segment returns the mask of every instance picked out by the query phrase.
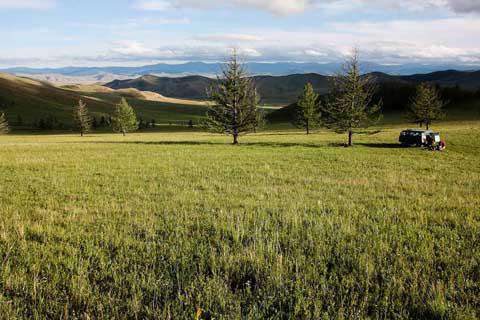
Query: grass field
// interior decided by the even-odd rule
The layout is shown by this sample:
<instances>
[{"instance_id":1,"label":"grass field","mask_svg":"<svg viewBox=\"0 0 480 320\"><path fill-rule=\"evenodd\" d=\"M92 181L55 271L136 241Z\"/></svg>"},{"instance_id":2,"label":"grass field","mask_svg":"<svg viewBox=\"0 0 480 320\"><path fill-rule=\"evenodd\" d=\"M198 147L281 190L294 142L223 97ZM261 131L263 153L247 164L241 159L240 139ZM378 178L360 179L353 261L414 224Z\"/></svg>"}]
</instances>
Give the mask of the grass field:
<instances>
[{"instance_id":1,"label":"grass field","mask_svg":"<svg viewBox=\"0 0 480 320\"><path fill-rule=\"evenodd\" d=\"M83 138L72 135L7 135L0 138L0 319L75 319L194 319L198 308L204 310L202 317L212 316L218 319L368 319L477 319L480 315L480 121L442 123L434 127L447 137L447 152L436 153L414 148L398 148L397 140L400 127L384 129L380 134L356 136L354 148L339 147L345 136L322 132L309 136L293 131L269 131L241 138L241 146L232 146L228 137L199 133L140 133L128 135L93 134Z\"/></svg>"}]
</instances>

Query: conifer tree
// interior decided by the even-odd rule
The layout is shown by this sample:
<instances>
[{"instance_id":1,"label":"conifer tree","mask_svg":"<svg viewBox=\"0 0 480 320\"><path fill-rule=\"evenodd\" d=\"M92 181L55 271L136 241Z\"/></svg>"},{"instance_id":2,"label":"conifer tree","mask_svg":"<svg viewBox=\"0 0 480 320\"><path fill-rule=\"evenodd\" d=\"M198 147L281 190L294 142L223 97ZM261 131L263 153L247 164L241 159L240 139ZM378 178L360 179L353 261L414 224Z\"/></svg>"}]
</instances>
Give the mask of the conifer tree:
<instances>
[{"instance_id":1,"label":"conifer tree","mask_svg":"<svg viewBox=\"0 0 480 320\"><path fill-rule=\"evenodd\" d=\"M320 123L320 113L318 105L318 101L319 95L315 93L315 92L311 83L307 83L304 88L303 92L299 99L297 103L297 112L295 120L295 124L299 127L305 129L307 134L310 134L311 129L317 127Z\"/></svg>"},{"instance_id":2,"label":"conifer tree","mask_svg":"<svg viewBox=\"0 0 480 320\"><path fill-rule=\"evenodd\" d=\"M136 131L138 128L138 121L134 110L129 104L125 98L122 98L120 102L116 106L114 114L112 118L112 127L115 132L121 133L125 136L129 132Z\"/></svg>"},{"instance_id":3,"label":"conifer tree","mask_svg":"<svg viewBox=\"0 0 480 320\"><path fill-rule=\"evenodd\" d=\"M74 119L76 127L82 137L86 133L90 132L92 125L92 119L90 115L86 104L81 100L80 99L78 103L79 104L74 107Z\"/></svg>"},{"instance_id":4,"label":"conifer tree","mask_svg":"<svg viewBox=\"0 0 480 320\"><path fill-rule=\"evenodd\" d=\"M9 132L9 127L7 119L5 115L5 114L0 112L0 134L5 134Z\"/></svg>"},{"instance_id":5,"label":"conifer tree","mask_svg":"<svg viewBox=\"0 0 480 320\"><path fill-rule=\"evenodd\" d=\"M381 102L377 103L373 101L376 88L372 77L367 75L361 76L358 52L355 50L352 55L345 63L343 72L340 73L333 77L331 94L328 98L326 103L321 105L322 117L322 123L328 128L340 133L348 133L348 146L352 146L353 142L353 135L356 129L361 128L366 128L376 122L380 119Z\"/></svg>"},{"instance_id":6,"label":"conifer tree","mask_svg":"<svg viewBox=\"0 0 480 320\"><path fill-rule=\"evenodd\" d=\"M240 135L255 131L261 123L257 106L259 99L257 92L252 79L248 77L244 68L238 60L236 54L234 53L215 85L208 90L208 95L211 103L206 115L206 119L204 126L209 130L230 135L233 137L233 144L238 144L238 140Z\"/></svg>"},{"instance_id":7,"label":"conifer tree","mask_svg":"<svg viewBox=\"0 0 480 320\"><path fill-rule=\"evenodd\" d=\"M413 122L417 123L421 126L425 125L427 130L428 130L432 122L435 120L443 119L445 115L442 110L446 103L441 99L439 92L435 86L424 83L421 83L417 88L416 94L413 98L408 110L407 115Z\"/></svg>"}]
</instances>

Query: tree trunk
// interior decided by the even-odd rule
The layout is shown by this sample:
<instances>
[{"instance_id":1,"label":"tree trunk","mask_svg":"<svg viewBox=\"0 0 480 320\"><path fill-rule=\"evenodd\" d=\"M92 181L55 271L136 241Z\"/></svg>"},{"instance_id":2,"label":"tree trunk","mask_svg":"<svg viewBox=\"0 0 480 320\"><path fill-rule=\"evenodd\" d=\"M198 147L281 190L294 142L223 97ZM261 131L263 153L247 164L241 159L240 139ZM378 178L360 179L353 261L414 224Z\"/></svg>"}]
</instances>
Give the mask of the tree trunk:
<instances>
[{"instance_id":1,"label":"tree trunk","mask_svg":"<svg viewBox=\"0 0 480 320\"><path fill-rule=\"evenodd\" d=\"M83 131L80 132L81 136L82 138L83 136Z\"/></svg>"},{"instance_id":2,"label":"tree trunk","mask_svg":"<svg viewBox=\"0 0 480 320\"><path fill-rule=\"evenodd\" d=\"M126 135L125 131L122 131L123 136L127 136Z\"/></svg>"},{"instance_id":3,"label":"tree trunk","mask_svg":"<svg viewBox=\"0 0 480 320\"><path fill-rule=\"evenodd\" d=\"M353 134L354 133L350 130L348 133L348 145L350 148L353 144L352 140Z\"/></svg>"},{"instance_id":4,"label":"tree trunk","mask_svg":"<svg viewBox=\"0 0 480 320\"><path fill-rule=\"evenodd\" d=\"M429 122L426 122L426 130L429 130Z\"/></svg>"},{"instance_id":5,"label":"tree trunk","mask_svg":"<svg viewBox=\"0 0 480 320\"><path fill-rule=\"evenodd\" d=\"M233 142L234 145L236 145L240 142L238 142L238 138L239 134L238 128L235 124L235 126L233 126L233 133L232 133L234 141Z\"/></svg>"},{"instance_id":6,"label":"tree trunk","mask_svg":"<svg viewBox=\"0 0 480 320\"><path fill-rule=\"evenodd\" d=\"M307 119L306 123L306 127L307 135L311 134L310 133L309 121Z\"/></svg>"},{"instance_id":7,"label":"tree trunk","mask_svg":"<svg viewBox=\"0 0 480 320\"><path fill-rule=\"evenodd\" d=\"M239 143L238 140L238 133L234 133L233 136L234 139L233 144L236 145Z\"/></svg>"}]
</instances>

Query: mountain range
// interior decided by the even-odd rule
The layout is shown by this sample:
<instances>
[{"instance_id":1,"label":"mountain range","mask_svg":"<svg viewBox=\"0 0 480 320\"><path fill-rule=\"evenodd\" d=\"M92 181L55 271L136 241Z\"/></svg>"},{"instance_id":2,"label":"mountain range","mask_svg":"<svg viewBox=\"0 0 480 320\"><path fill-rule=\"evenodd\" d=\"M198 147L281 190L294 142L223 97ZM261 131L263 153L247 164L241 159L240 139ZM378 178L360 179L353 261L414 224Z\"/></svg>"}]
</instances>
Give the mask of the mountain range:
<instances>
[{"instance_id":1,"label":"mountain range","mask_svg":"<svg viewBox=\"0 0 480 320\"><path fill-rule=\"evenodd\" d=\"M151 91L165 96L188 99L205 99L207 88L213 84L216 80L203 76L190 76L173 78L171 77L160 77L152 75L146 75L138 78L126 80L115 80L104 85L112 89L119 89L134 88L143 91ZM322 94L328 92L331 76L327 76L314 73L296 74L284 76L254 76L253 79L264 103L277 103L281 104L290 103L296 101L306 83L311 83L316 91ZM437 72L426 74L419 74L404 76L396 76L378 72L372 73L371 74L379 84L392 84L397 87L402 85L412 87L422 82L428 82L435 83L443 87L453 87L457 86L462 89L471 91L480 89L480 71L464 71L448 70L446 71Z\"/></svg>"},{"instance_id":2,"label":"mountain range","mask_svg":"<svg viewBox=\"0 0 480 320\"><path fill-rule=\"evenodd\" d=\"M144 75L153 75L169 77L178 77L192 75L200 75L212 78L221 72L223 63L188 62L176 64L161 63L136 67L73 67L51 68L32 68L20 67L0 69L1 72L31 77L52 82L72 83L87 82L91 83L111 81L116 78L121 79L136 77ZM264 75L281 76L295 74L313 73L331 75L341 70L342 63L311 63L279 62L273 63L251 62L245 64L247 71L253 75ZM364 73L373 72L379 72L394 75L407 75L453 69L461 71L468 71L480 69L480 65L475 66L467 65L425 64L416 63L392 65L386 65L369 62L362 63Z\"/></svg>"}]
</instances>

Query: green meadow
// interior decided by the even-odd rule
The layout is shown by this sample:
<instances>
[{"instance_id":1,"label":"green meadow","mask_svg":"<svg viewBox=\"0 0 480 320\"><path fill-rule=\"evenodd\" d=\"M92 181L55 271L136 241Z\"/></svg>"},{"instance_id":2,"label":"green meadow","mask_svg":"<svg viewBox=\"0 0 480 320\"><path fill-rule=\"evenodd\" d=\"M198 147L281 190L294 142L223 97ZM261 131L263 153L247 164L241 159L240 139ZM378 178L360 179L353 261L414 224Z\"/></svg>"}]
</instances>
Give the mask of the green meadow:
<instances>
[{"instance_id":1,"label":"green meadow","mask_svg":"<svg viewBox=\"0 0 480 320\"><path fill-rule=\"evenodd\" d=\"M402 125L392 125L373 135L356 135L354 148L344 148L345 136L323 131L308 136L296 130L267 131L242 137L240 146L231 146L229 137L197 132L167 132L134 133L126 136L94 133L82 138L72 134L40 135L7 135L0 138L0 319L259 319L477 319L480 315L480 121L438 123L433 129L441 131L447 142L446 152L431 152L416 148L399 148L397 141Z\"/></svg>"}]
</instances>

